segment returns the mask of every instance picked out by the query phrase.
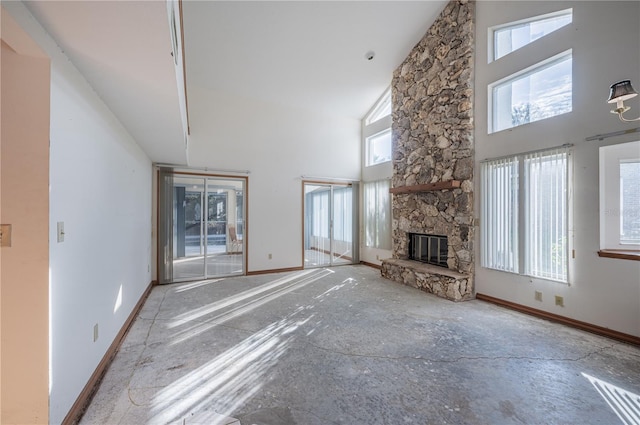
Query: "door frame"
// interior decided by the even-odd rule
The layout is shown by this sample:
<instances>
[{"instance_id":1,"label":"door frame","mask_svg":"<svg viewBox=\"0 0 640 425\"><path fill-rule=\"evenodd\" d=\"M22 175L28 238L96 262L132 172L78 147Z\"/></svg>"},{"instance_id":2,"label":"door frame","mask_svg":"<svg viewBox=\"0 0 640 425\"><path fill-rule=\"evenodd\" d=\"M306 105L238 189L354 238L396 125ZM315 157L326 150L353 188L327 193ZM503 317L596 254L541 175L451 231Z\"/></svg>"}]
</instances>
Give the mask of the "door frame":
<instances>
[{"instance_id":1,"label":"door frame","mask_svg":"<svg viewBox=\"0 0 640 425\"><path fill-rule=\"evenodd\" d=\"M359 181L314 180L308 180L302 179L302 241L302 269L310 268L333 267L341 265L351 265L359 263L359 200ZM306 204L306 196L305 189L306 185L329 186L329 221L330 259L329 264L314 266L306 266L305 262L306 252L305 246L306 236L305 230L307 213ZM334 264L334 228L333 223L334 219L333 202L334 186L343 187L350 187L352 191L352 216L351 221L352 225L351 258L351 262L340 264Z\"/></svg>"},{"instance_id":2,"label":"door frame","mask_svg":"<svg viewBox=\"0 0 640 425\"><path fill-rule=\"evenodd\" d=\"M235 180L243 180L243 189L242 214L243 212L242 265L243 269L242 274L232 276L238 276L247 275L247 270L249 255L249 177L230 174L209 173L205 171L201 172L197 170L184 171L184 169L176 169L156 164L157 174L156 182L157 186L156 203L155 207L156 211L156 278L158 284L184 283L185 282L211 279L214 277L190 278L175 280L165 280L163 274L164 265L163 252L164 252L160 229L163 224L161 221L161 200L162 184L161 179L163 174L162 171L173 176L180 176L201 178L206 179L213 178Z\"/></svg>"}]
</instances>

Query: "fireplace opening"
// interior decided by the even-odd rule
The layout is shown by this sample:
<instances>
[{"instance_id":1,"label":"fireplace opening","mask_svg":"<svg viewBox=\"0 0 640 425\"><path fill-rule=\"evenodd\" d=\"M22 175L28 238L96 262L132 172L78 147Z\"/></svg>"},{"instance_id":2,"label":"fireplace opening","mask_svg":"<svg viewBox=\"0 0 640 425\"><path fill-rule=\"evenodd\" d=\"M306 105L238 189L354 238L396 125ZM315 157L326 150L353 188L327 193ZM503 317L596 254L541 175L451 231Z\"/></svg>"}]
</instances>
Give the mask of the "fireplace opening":
<instances>
[{"instance_id":1,"label":"fireplace opening","mask_svg":"<svg viewBox=\"0 0 640 425\"><path fill-rule=\"evenodd\" d=\"M409 259L448 268L447 260L448 254L448 247L447 236L422 234L414 233L409 233Z\"/></svg>"}]
</instances>

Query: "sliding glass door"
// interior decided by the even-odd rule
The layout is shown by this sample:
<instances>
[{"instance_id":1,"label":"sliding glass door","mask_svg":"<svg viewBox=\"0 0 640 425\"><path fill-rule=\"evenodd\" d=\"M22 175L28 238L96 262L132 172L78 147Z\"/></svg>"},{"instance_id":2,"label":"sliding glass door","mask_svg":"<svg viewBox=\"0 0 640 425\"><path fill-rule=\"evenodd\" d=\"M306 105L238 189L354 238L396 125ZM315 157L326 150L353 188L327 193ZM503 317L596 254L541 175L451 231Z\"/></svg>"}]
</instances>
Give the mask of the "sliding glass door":
<instances>
[{"instance_id":1,"label":"sliding glass door","mask_svg":"<svg viewBox=\"0 0 640 425\"><path fill-rule=\"evenodd\" d=\"M166 172L161 172L159 202L160 236L160 283L194 280L222 276L244 274L245 260L243 244L245 238L244 207L246 178L214 177Z\"/></svg>"},{"instance_id":2,"label":"sliding glass door","mask_svg":"<svg viewBox=\"0 0 640 425\"><path fill-rule=\"evenodd\" d=\"M358 261L357 248L357 186L353 184L344 185L304 182L304 267L320 267L344 264L351 264Z\"/></svg>"}]
</instances>

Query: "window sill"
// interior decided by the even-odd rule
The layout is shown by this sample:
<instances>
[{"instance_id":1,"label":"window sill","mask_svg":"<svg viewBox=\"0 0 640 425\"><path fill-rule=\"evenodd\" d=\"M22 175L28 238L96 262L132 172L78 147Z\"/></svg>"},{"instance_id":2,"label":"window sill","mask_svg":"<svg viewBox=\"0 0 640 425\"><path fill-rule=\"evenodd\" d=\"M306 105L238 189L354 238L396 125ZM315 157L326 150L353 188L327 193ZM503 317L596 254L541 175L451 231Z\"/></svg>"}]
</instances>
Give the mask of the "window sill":
<instances>
[{"instance_id":1,"label":"window sill","mask_svg":"<svg viewBox=\"0 0 640 425\"><path fill-rule=\"evenodd\" d=\"M599 257L603 257L621 259L629 260L640 261L640 250L601 250L597 252Z\"/></svg>"}]
</instances>

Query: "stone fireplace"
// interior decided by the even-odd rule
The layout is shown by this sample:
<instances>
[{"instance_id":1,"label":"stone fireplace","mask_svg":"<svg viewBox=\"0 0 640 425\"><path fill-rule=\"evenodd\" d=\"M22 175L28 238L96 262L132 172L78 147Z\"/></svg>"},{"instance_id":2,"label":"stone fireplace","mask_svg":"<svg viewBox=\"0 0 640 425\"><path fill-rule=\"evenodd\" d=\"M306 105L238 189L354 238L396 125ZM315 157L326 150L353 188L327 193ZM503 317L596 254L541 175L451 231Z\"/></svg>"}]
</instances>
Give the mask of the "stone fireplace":
<instances>
[{"instance_id":1,"label":"stone fireplace","mask_svg":"<svg viewBox=\"0 0 640 425\"><path fill-rule=\"evenodd\" d=\"M392 224L393 258L382 261L382 276L455 301L473 299L473 244L474 236L473 203L473 129L474 2L455 0L448 4L429 30L394 73L392 84L392 111L393 157L392 198L393 220ZM414 234L446 237L446 249L438 245L437 266L413 257L416 246L413 238ZM431 239L421 240L420 257L425 253L430 258Z\"/></svg>"}]
</instances>

